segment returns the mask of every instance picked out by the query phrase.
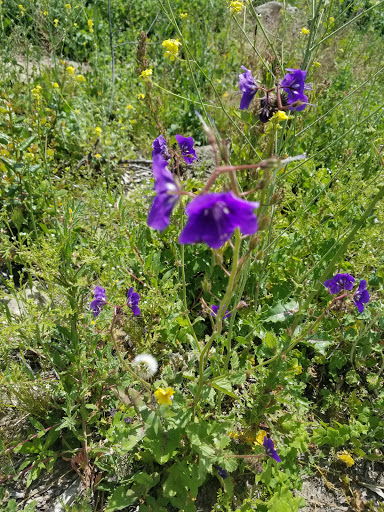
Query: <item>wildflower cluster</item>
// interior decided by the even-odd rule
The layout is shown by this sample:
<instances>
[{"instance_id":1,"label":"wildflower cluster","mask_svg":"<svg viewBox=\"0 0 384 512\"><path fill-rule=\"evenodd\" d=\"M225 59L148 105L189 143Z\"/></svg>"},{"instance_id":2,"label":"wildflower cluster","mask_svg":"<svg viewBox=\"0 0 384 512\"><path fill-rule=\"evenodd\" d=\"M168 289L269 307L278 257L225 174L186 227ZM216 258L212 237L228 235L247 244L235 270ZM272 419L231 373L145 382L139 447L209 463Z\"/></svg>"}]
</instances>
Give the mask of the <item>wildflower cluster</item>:
<instances>
[{"instance_id":1,"label":"wildflower cluster","mask_svg":"<svg viewBox=\"0 0 384 512\"><path fill-rule=\"evenodd\" d=\"M354 277L347 273L343 274L339 273L330 279L324 282L324 286L329 289L330 294L338 294L344 291L344 292L340 298L343 298L347 296L349 292L353 290L355 279ZM370 299L370 295L367 289L367 280L361 280L358 287L355 291L353 295L353 303L357 308L359 313L362 313L364 310L364 304L368 303Z\"/></svg>"},{"instance_id":2,"label":"wildflower cluster","mask_svg":"<svg viewBox=\"0 0 384 512\"><path fill-rule=\"evenodd\" d=\"M234 14L239 13L241 12L244 5L244 2L237 0L233 0L235 1L231 1L229 7L231 13Z\"/></svg>"},{"instance_id":3,"label":"wildflower cluster","mask_svg":"<svg viewBox=\"0 0 384 512\"><path fill-rule=\"evenodd\" d=\"M95 299L90 303L90 308L93 312L93 316L97 318L104 306L108 304L106 296L106 290L100 286L96 286L94 291ZM139 293L135 293L132 286L127 293L127 300L126 304L131 310L134 316L139 316L141 312L138 305L140 298Z\"/></svg>"},{"instance_id":4,"label":"wildflower cluster","mask_svg":"<svg viewBox=\"0 0 384 512\"><path fill-rule=\"evenodd\" d=\"M177 39L170 39L163 41L162 45L165 49L166 50L164 54L165 57L169 57L171 61L174 61L176 57L177 58L180 45L181 47L181 42Z\"/></svg>"},{"instance_id":5,"label":"wildflower cluster","mask_svg":"<svg viewBox=\"0 0 384 512\"><path fill-rule=\"evenodd\" d=\"M287 68L288 72L284 77L279 85L272 89L267 89L258 84L254 78L251 71L242 66L244 73L239 75L239 87L242 94L240 105L241 110L248 109L252 100L258 91L262 91L266 94L260 100L260 104L259 115L261 122L265 123L269 121L274 114L279 111L283 114L285 109L300 111L304 110L308 104L308 98L304 93L305 90L311 90L310 84L305 83L307 72L300 69Z\"/></svg>"}]
</instances>

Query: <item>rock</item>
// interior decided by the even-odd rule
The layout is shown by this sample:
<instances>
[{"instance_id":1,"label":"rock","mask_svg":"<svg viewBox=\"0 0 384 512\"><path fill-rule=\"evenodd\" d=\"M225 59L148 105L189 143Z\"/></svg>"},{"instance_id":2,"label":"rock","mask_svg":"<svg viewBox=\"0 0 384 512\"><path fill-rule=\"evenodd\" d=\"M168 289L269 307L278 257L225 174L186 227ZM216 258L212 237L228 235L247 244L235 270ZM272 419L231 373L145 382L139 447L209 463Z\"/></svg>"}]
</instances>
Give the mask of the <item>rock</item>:
<instances>
[{"instance_id":1,"label":"rock","mask_svg":"<svg viewBox=\"0 0 384 512\"><path fill-rule=\"evenodd\" d=\"M32 288L26 287L20 294L19 298L4 296L0 301L6 304L11 315L20 316L26 310L24 302L31 300L35 301L37 305L42 306L47 302L48 298L42 287L38 282L33 282Z\"/></svg>"},{"instance_id":2,"label":"rock","mask_svg":"<svg viewBox=\"0 0 384 512\"><path fill-rule=\"evenodd\" d=\"M59 496L54 505L49 512L64 512L67 510L67 506L71 504L75 499L79 492L81 487L81 482L78 477L66 490L66 491Z\"/></svg>"}]
</instances>

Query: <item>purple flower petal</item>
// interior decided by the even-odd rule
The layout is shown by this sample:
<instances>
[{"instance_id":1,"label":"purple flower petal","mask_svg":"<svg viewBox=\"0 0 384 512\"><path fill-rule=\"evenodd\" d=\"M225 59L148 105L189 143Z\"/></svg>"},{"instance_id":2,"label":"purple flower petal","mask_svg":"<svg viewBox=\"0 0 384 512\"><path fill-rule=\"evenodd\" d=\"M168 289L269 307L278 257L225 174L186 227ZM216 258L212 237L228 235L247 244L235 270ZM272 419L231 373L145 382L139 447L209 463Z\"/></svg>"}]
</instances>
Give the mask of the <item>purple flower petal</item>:
<instances>
[{"instance_id":1,"label":"purple flower petal","mask_svg":"<svg viewBox=\"0 0 384 512\"><path fill-rule=\"evenodd\" d=\"M231 192L225 193L210 193L199 196L187 205L186 212L189 218L179 238L180 244L187 244L203 242L215 249L222 247L227 240L231 237L235 229L239 227L243 234L253 234L257 232L258 228L257 218L254 211L260 204L256 202L249 202L238 198Z\"/></svg>"},{"instance_id":2,"label":"purple flower petal","mask_svg":"<svg viewBox=\"0 0 384 512\"><path fill-rule=\"evenodd\" d=\"M306 76L308 72L300 69L287 68L288 74L286 74L281 82L281 86L287 95L287 100L288 106L297 102L302 102L302 104L291 106L289 110L294 110L301 111L305 109L308 103L308 99L304 92L305 89L311 89L310 84L305 84Z\"/></svg>"},{"instance_id":3,"label":"purple flower petal","mask_svg":"<svg viewBox=\"0 0 384 512\"><path fill-rule=\"evenodd\" d=\"M354 297L354 303L358 310L361 314L364 310L364 304L368 303L370 299L370 295L367 289L367 281L365 280L361 280L359 284L358 290L355 292Z\"/></svg>"},{"instance_id":4,"label":"purple flower petal","mask_svg":"<svg viewBox=\"0 0 384 512\"><path fill-rule=\"evenodd\" d=\"M93 311L93 314L95 318L100 314L101 310L107 302L105 289L100 286L96 286L94 294L95 294L95 299L91 302L90 307Z\"/></svg>"},{"instance_id":5,"label":"purple flower petal","mask_svg":"<svg viewBox=\"0 0 384 512\"><path fill-rule=\"evenodd\" d=\"M243 93L240 104L240 110L248 109L248 108L253 98L258 90L258 86L250 70L249 70L243 66L241 66L245 72L239 75L239 87L241 92Z\"/></svg>"},{"instance_id":6,"label":"purple flower petal","mask_svg":"<svg viewBox=\"0 0 384 512\"><path fill-rule=\"evenodd\" d=\"M197 159L196 153L193 147L194 146L194 142L192 137L184 137L180 135L175 135L176 140L178 144L182 155L184 160L187 164L191 164L193 161Z\"/></svg>"},{"instance_id":7,"label":"purple flower petal","mask_svg":"<svg viewBox=\"0 0 384 512\"><path fill-rule=\"evenodd\" d=\"M152 147L153 149L152 154L152 158L156 155L160 155L163 159L168 160L170 159L169 149L168 148L167 143L164 137L160 134L153 142Z\"/></svg>"},{"instance_id":8,"label":"purple flower petal","mask_svg":"<svg viewBox=\"0 0 384 512\"><path fill-rule=\"evenodd\" d=\"M268 439L265 435L264 437L263 446L264 446L266 454L278 462L282 462L274 447L274 443L273 443L272 439Z\"/></svg>"},{"instance_id":9,"label":"purple flower petal","mask_svg":"<svg viewBox=\"0 0 384 512\"><path fill-rule=\"evenodd\" d=\"M219 310L219 306L215 305L211 305L211 311L212 309L211 315L212 317L216 317ZM223 319L229 318L231 315L231 313L227 310L225 310L225 315L224 313Z\"/></svg>"},{"instance_id":10,"label":"purple flower petal","mask_svg":"<svg viewBox=\"0 0 384 512\"><path fill-rule=\"evenodd\" d=\"M133 313L135 317L140 315L141 313L138 304L140 297L138 293L134 291L133 287L132 287L128 290L127 297L127 305L131 310Z\"/></svg>"},{"instance_id":11,"label":"purple flower petal","mask_svg":"<svg viewBox=\"0 0 384 512\"><path fill-rule=\"evenodd\" d=\"M337 274L332 278L324 282L325 287L329 288L331 294L336 294L340 292L344 289L348 291L352 291L355 280L355 278L347 273L343 274Z\"/></svg>"}]
</instances>

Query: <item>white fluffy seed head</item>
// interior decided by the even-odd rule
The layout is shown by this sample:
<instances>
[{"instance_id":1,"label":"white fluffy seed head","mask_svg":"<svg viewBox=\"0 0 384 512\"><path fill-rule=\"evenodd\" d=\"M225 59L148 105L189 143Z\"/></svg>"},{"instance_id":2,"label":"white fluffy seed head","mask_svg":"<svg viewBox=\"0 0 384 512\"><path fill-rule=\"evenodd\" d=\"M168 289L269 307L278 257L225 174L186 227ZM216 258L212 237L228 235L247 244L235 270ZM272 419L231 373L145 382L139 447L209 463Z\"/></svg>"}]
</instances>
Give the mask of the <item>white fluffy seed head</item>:
<instances>
[{"instance_id":1,"label":"white fluffy seed head","mask_svg":"<svg viewBox=\"0 0 384 512\"><path fill-rule=\"evenodd\" d=\"M155 375L158 369L158 364L156 360L152 355L143 353L145 354L140 354L133 359L132 365L136 367L136 370L140 377L146 380Z\"/></svg>"}]
</instances>

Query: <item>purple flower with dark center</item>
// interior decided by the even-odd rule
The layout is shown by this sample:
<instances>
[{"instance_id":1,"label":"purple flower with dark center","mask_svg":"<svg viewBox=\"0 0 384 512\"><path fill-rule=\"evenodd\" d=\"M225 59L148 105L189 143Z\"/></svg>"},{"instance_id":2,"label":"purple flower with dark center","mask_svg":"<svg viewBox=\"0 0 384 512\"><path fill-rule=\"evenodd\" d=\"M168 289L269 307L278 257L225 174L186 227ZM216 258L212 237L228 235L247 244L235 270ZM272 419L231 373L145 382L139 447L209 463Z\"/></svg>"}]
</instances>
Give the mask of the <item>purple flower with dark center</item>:
<instances>
[{"instance_id":1,"label":"purple flower with dark center","mask_svg":"<svg viewBox=\"0 0 384 512\"><path fill-rule=\"evenodd\" d=\"M224 479L228 478L228 475L225 469L220 466L217 466L217 468L219 476L223 478Z\"/></svg>"},{"instance_id":2,"label":"purple flower with dark center","mask_svg":"<svg viewBox=\"0 0 384 512\"><path fill-rule=\"evenodd\" d=\"M337 274L332 278L324 282L324 286L328 288L331 294L336 294L340 292L340 291L344 289L348 291L352 290L355 280L355 278L347 273L343 274Z\"/></svg>"},{"instance_id":3,"label":"purple flower with dark center","mask_svg":"<svg viewBox=\"0 0 384 512\"><path fill-rule=\"evenodd\" d=\"M125 417L123 421L127 424L131 424L133 422L133 418L128 416L129 417Z\"/></svg>"},{"instance_id":4,"label":"purple flower with dark center","mask_svg":"<svg viewBox=\"0 0 384 512\"><path fill-rule=\"evenodd\" d=\"M211 315L212 317L216 317L219 310L219 306L215 305L211 305L211 311L212 309ZM229 318L231 315L231 313L227 310L225 310L225 315L224 313L223 319Z\"/></svg>"},{"instance_id":5,"label":"purple flower with dark center","mask_svg":"<svg viewBox=\"0 0 384 512\"><path fill-rule=\"evenodd\" d=\"M95 318L100 314L101 310L107 302L105 289L100 286L96 286L95 289L95 299L91 302L90 307L93 311L93 314Z\"/></svg>"},{"instance_id":6,"label":"purple flower with dark center","mask_svg":"<svg viewBox=\"0 0 384 512\"><path fill-rule=\"evenodd\" d=\"M361 280L358 287L357 291L354 294L354 303L358 310L361 314L364 310L364 304L368 303L370 299L370 297L369 293L367 289L367 284L366 280Z\"/></svg>"},{"instance_id":7,"label":"purple flower with dark center","mask_svg":"<svg viewBox=\"0 0 384 512\"><path fill-rule=\"evenodd\" d=\"M257 232L258 228L257 218L254 210L259 207L259 203L246 201L237 197L231 192L224 193L209 193L198 196L187 205L186 212L189 218L179 238L179 243L184 244L189 244L203 242L214 249L221 248L231 236L236 228L240 228L243 234L251 235Z\"/></svg>"},{"instance_id":8,"label":"purple flower with dark center","mask_svg":"<svg viewBox=\"0 0 384 512\"><path fill-rule=\"evenodd\" d=\"M141 314L139 307L138 306L138 305L140 298L139 294L136 292L135 293L133 287L131 287L128 292L127 295L127 305L132 311L135 317Z\"/></svg>"},{"instance_id":9,"label":"purple flower with dark center","mask_svg":"<svg viewBox=\"0 0 384 512\"><path fill-rule=\"evenodd\" d=\"M290 105L295 104L297 101L302 103L298 105L289 106L290 110L303 111L306 107L308 103L308 97L304 94L304 90L311 90L311 84L305 84L305 80L307 72L300 69L287 68L285 69L291 73L286 74L281 82L281 86L287 94L287 103Z\"/></svg>"},{"instance_id":10,"label":"purple flower with dark center","mask_svg":"<svg viewBox=\"0 0 384 512\"><path fill-rule=\"evenodd\" d=\"M194 141L192 137L184 137L180 135L175 135L176 140L178 144L182 155L184 160L187 164L191 164L193 161L197 159L196 153L193 147L194 145Z\"/></svg>"},{"instance_id":11,"label":"purple flower with dark center","mask_svg":"<svg viewBox=\"0 0 384 512\"><path fill-rule=\"evenodd\" d=\"M112 408L109 412L111 417L113 418L115 415L117 411L117 410L116 408Z\"/></svg>"},{"instance_id":12,"label":"purple flower with dark center","mask_svg":"<svg viewBox=\"0 0 384 512\"><path fill-rule=\"evenodd\" d=\"M282 462L274 447L274 442L266 436L264 436L263 446L264 446L266 454L278 462Z\"/></svg>"},{"instance_id":13,"label":"purple flower with dark center","mask_svg":"<svg viewBox=\"0 0 384 512\"><path fill-rule=\"evenodd\" d=\"M173 175L167 168L167 163L160 154L155 154L153 157L152 167L155 180L154 188L156 192L156 195L153 201L151 209L148 216L147 223L151 228L161 230L165 229L170 224L170 216L175 205L179 197L177 193L179 189L175 182Z\"/></svg>"},{"instance_id":14,"label":"purple flower with dark center","mask_svg":"<svg viewBox=\"0 0 384 512\"><path fill-rule=\"evenodd\" d=\"M169 149L168 148L167 143L164 137L160 134L153 142L152 147L153 149L152 154L152 158L156 155L161 155L163 159L168 160L170 159Z\"/></svg>"},{"instance_id":15,"label":"purple flower with dark center","mask_svg":"<svg viewBox=\"0 0 384 512\"><path fill-rule=\"evenodd\" d=\"M258 90L258 86L250 70L243 66L241 66L245 73L239 75L239 87L241 92L243 93L240 104L240 110L248 109L248 108L253 98L256 94Z\"/></svg>"}]
</instances>

